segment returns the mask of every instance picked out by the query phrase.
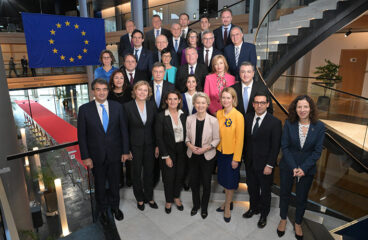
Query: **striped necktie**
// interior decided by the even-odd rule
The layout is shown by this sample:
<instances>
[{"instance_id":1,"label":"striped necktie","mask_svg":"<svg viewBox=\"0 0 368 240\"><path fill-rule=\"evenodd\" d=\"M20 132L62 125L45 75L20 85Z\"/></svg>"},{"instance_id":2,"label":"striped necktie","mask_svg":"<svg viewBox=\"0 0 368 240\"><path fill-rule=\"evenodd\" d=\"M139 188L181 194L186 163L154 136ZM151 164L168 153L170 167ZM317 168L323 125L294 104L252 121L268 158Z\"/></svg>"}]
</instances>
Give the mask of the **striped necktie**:
<instances>
[{"instance_id":1,"label":"striped necktie","mask_svg":"<svg viewBox=\"0 0 368 240\"><path fill-rule=\"evenodd\" d=\"M239 47L237 46L235 46L235 58L236 66L238 66L239 54L240 54Z\"/></svg>"}]
</instances>

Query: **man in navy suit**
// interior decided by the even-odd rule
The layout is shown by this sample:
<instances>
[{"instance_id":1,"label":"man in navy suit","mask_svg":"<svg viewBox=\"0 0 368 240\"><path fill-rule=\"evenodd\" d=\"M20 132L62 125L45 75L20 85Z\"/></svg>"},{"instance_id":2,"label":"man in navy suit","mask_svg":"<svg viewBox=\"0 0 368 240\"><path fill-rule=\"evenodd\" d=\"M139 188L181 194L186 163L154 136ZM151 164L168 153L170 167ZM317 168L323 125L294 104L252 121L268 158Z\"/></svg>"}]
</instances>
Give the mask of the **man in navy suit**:
<instances>
[{"instance_id":1,"label":"man in navy suit","mask_svg":"<svg viewBox=\"0 0 368 240\"><path fill-rule=\"evenodd\" d=\"M200 24L201 30L199 36L199 46L202 47L203 47L203 45L202 41L203 35L205 31L210 31L210 25L211 25L209 21L209 17L207 15L203 15L200 19Z\"/></svg>"},{"instance_id":2,"label":"man in navy suit","mask_svg":"<svg viewBox=\"0 0 368 240\"><path fill-rule=\"evenodd\" d=\"M168 39L171 35L170 31L164 28L162 28L162 21L160 16L158 15L153 15L152 20L153 29L152 29L145 33L145 47L151 51L153 51L157 50L155 44L156 38L160 35L165 35Z\"/></svg>"},{"instance_id":3,"label":"man in navy suit","mask_svg":"<svg viewBox=\"0 0 368 240\"><path fill-rule=\"evenodd\" d=\"M186 39L187 35L192 29L191 30L188 26L190 22L189 17L190 16L186 13L181 13L179 16L179 22L181 29L181 37L185 39Z\"/></svg>"},{"instance_id":4,"label":"man in navy suit","mask_svg":"<svg viewBox=\"0 0 368 240\"><path fill-rule=\"evenodd\" d=\"M153 62L162 62L161 51L166 48L168 47L168 38L164 35L160 35L156 37L156 50L153 51ZM172 58L170 62L171 65L177 67L178 67L179 64L178 61L176 54L174 50L170 49L171 56Z\"/></svg>"},{"instance_id":5,"label":"man in navy suit","mask_svg":"<svg viewBox=\"0 0 368 240\"><path fill-rule=\"evenodd\" d=\"M120 166L121 162L125 162L129 157L129 140L122 107L120 103L107 100L108 92L108 86L106 81L102 79L97 79L92 82L91 87L95 97L95 100L85 104L79 108L78 121L78 129L77 127L79 146L82 160L85 165L92 170L95 182L95 195L98 209L101 214L100 219L102 224L107 225L109 221L107 210L111 208L113 214L117 220L121 220L125 217L119 207L119 203L120 199L119 194ZM107 182L110 190L108 193L105 188Z\"/></svg>"},{"instance_id":6,"label":"man in navy suit","mask_svg":"<svg viewBox=\"0 0 368 240\"><path fill-rule=\"evenodd\" d=\"M214 56L222 54L222 52L217 49L213 47L214 39L214 34L210 31L204 31L203 33L202 40L203 46L198 52L198 62L201 63L205 64L208 68L208 72L212 72L212 60Z\"/></svg>"},{"instance_id":7,"label":"man in navy suit","mask_svg":"<svg viewBox=\"0 0 368 240\"><path fill-rule=\"evenodd\" d=\"M177 60L175 61L178 63L180 62L181 58L181 54L182 52L187 46L186 40L184 38L180 37L181 33L180 26L178 23L173 23L171 26L171 30L172 36L168 39L169 43L168 47L172 50L175 51Z\"/></svg>"},{"instance_id":8,"label":"man in navy suit","mask_svg":"<svg viewBox=\"0 0 368 240\"><path fill-rule=\"evenodd\" d=\"M137 65L137 61L134 55L132 54L126 54L124 57L123 61L123 65L121 68L123 71L124 79L128 81L132 87L137 81L144 80L148 82L151 80L149 79L148 78L147 73L144 71L142 71L136 70Z\"/></svg>"},{"instance_id":9,"label":"man in navy suit","mask_svg":"<svg viewBox=\"0 0 368 240\"><path fill-rule=\"evenodd\" d=\"M255 67L257 64L257 58L255 45L247 42L243 42L243 33L241 27L234 26L231 31L230 36L233 44L226 46L224 50L224 54L228 63L229 67L229 72L233 75L239 80L239 68L242 62L246 61L251 62Z\"/></svg>"},{"instance_id":10,"label":"man in navy suit","mask_svg":"<svg viewBox=\"0 0 368 240\"><path fill-rule=\"evenodd\" d=\"M144 41L144 35L140 30L136 29L137 30L134 30L132 34L133 42L133 49L128 50L130 49L125 50L124 55L123 53L124 56L129 53L133 54L136 57L137 61L137 70L142 71L146 71L150 78L150 73L152 69L153 63L152 52L149 50L143 47L142 45Z\"/></svg>"},{"instance_id":11,"label":"man in navy suit","mask_svg":"<svg viewBox=\"0 0 368 240\"><path fill-rule=\"evenodd\" d=\"M282 126L281 121L268 112L267 109L270 103L270 96L265 92L257 92L254 96L252 103L255 112L250 112L246 114L244 118L245 120L244 148L243 152L246 169L246 182L248 186L248 190L250 197L250 207L248 211L242 215L245 218L250 218L255 214L262 213L258 222L258 228L264 228L267 223L267 217L270 211L271 195L271 188L273 181L273 172L280 149Z\"/></svg>"},{"instance_id":12,"label":"man in navy suit","mask_svg":"<svg viewBox=\"0 0 368 240\"><path fill-rule=\"evenodd\" d=\"M133 47L132 37L131 35L132 33L135 29L135 25L133 21L131 20L127 20L125 24L126 29L127 33L125 35L121 36L119 45L118 52L119 56L123 57L123 54L126 49L132 49Z\"/></svg>"},{"instance_id":13,"label":"man in navy suit","mask_svg":"<svg viewBox=\"0 0 368 240\"><path fill-rule=\"evenodd\" d=\"M221 15L222 26L214 30L215 42L215 48L223 52L226 46L231 44L230 33L231 29L235 26L232 23L232 13L231 9L226 9L222 10Z\"/></svg>"}]
</instances>

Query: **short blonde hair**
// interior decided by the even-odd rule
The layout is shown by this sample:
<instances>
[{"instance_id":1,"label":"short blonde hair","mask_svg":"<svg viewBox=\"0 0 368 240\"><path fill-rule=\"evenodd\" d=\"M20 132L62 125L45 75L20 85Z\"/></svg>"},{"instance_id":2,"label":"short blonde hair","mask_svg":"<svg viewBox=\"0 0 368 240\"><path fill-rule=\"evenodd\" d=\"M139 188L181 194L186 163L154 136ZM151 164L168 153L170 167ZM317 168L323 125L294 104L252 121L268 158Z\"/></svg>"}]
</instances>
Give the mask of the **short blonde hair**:
<instances>
[{"instance_id":1,"label":"short blonde hair","mask_svg":"<svg viewBox=\"0 0 368 240\"><path fill-rule=\"evenodd\" d=\"M230 87L225 87L221 92L220 98L222 98L223 93L226 92L230 94L231 94L231 95L233 99L233 107L236 107L238 103L236 91L235 92L234 88Z\"/></svg>"},{"instance_id":2,"label":"short blonde hair","mask_svg":"<svg viewBox=\"0 0 368 240\"><path fill-rule=\"evenodd\" d=\"M229 68L226 58L222 55L217 55L213 57L211 61L212 61L211 67L212 65L212 71L215 72L215 65L220 59L223 60L225 68L224 70L227 74Z\"/></svg>"},{"instance_id":3,"label":"short blonde hair","mask_svg":"<svg viewBox=\"0 0 368 240\"><path fill-rule=\"evenodd\" d=\"M148 91L148 95L146 100L150 99L150 98L152 95L152 89L147 81L143 80L141 80L134 84L134 85L132 93L132 98L135 99L136 99L135 91L141 86L145 85L146 87L147 85Z\"/></svg>"},{"instance_id":4,"label":"short blonde hair","mask_svg":"<svg viewBox=\"0 0 368 240\"><path fill-rule=\"evenodd\" d=\"M208 95L206 93L202 92L196 92L198 93L194 94L192 102L193 104L194 105L197 99L201 97L201 98L205 98L208 105L210 104L210 99Z\"/></svg>"}]
</instances>

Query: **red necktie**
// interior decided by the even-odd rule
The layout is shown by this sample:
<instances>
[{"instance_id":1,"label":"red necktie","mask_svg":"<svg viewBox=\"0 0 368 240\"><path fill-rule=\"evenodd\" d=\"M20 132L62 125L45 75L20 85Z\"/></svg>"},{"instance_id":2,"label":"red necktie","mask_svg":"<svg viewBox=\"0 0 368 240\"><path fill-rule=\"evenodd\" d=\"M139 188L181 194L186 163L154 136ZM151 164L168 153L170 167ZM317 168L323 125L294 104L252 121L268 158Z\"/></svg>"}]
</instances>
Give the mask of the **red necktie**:
<instances>
[{"instance_id":1,"label":"red necktie","mask_svg":"<svg viewBox=\"0 0 368 240\"><path fill-rule=\"evenodd\" d=\"M228 34L227 31L227 26L224 30L224 38L223 36L224 42L225 47L227 43Z\"/></svg>"},{"instance_id":2,"label":"red necktie","mask_svg":"<svg viewBox=\"0 0 368 240\"><path fill-rule=\"evenodd\" d=\"M130 84L133 85L134 78L133 77L133 73L129 73L130 77Z\"/></svg>"}]
</instances>

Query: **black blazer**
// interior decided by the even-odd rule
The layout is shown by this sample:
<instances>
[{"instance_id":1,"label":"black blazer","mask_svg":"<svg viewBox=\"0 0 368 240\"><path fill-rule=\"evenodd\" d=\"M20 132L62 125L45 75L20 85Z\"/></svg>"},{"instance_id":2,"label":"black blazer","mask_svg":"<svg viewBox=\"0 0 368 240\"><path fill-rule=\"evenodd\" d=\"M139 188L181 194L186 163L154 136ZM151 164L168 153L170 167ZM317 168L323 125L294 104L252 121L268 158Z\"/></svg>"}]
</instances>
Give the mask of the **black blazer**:
<instances>
[{"instance_id":1,"label":"black blazer","mask_svg":"<svg viewBox=\"0 0 368 240\"><path fill-rule=\"evenodd\" d=\"M149 82L149 80L147 75L145 71L140 71L136 69L135 72L135 74L133 80L133 85L137 82L141 80L145 80L145 81ZM127 79L128 82L130 82L130 76L128 76L126 72L124 67L122 65L121 70L123 71L124 79Z\"/></svg>"},{"instance_id":2,"label":"black blazer","mask_svg":"<svg viewBox=\"0 0 368 240\"><path fill-rule=\"evenodd\" d=\"M215 39L214 47L223 52L224 48L228 45L232 44L232 42L230 37L230 33L231 29L236 25L231 24L231 28L229 29L228 30L228 36L226 44L224 44L223 36L222 31L222 26L221 26L213 31Z\"/></svg>"},{"instance_id":3,"label":"black blazer","mask_svg":"<svg viewBox=\"0 0 368 240\"><path fill-rule=\"evenodd\" d=\"M158 112L162 111L163 101L165 95L170 91L175 90L175 85L167 81L163 81L163 85L162 89L160 105L157 109ZM156 107L155 96L155 92L156 90L154 86L154 82L153 80L149 83L152 89L152 95L150 99L151 103L152 101Z\"/></svg>"},{"instance_id":4,"label":"black blazer","mask_svg":"<svg viewBox=\"0 0 368 240\"><path fill-rule=\"evenodd\" d=\"M175 87L182 93L183 93L187 91L186 85L186 81L189 74L189 69L188 64L186 64L179 67L176 76ZM197 63L197 65L194 74L197 78L199 87L198 88L203 90L205 79L208 73L208 69L205 65L201 63Z\"/></svg>"},{"instance_id":5,"label":"black blazer","mask_svg":"<svg viewBox=\"0 0 368 240\"><path fill-rule=\"evenodd\" d=\"M250 112L245 115L245 137L243 153L245 161L246 168L249 170L263 170L266 165L274 167L280 150L281 137L282 131L282 126L281 121L272 115L267 112L257 131L252 136L252 129L253 121L255 114L254 112Z\"/></svg>"},{"instance_id":6,"label":"black blazer","mask_svg":"<svg viewBox=\"0 0 368 240\"><path fill-rule=\"evenodd\" d=\"M121 104L117 102L108 100L109 110L109 122L107 132L104 131L98 112L95 101L90 102L82 105L79 109L77 127L79 146L82 160L89 158L91 158L95 165L99 164L117 162L121 162L121 154L129 154L129 143L128 130L125 122L123 109Z\"/></svg>"},{"instance_id":7,"label":"black blazer","mask_svg":"<svg viewBox=\"0 0 368 240\"><path fill-rule=\"evenodd\" d=\"M131 42L130 43L129 37L129 33L126 34L122 36L121 35L118 51L119 56L123 57L124 51L128 49L128 50L130 49L131 51L132 47Z\"/></svg>"},{"instance_id":8,"label":"black blazer","mask_svg":"<svg viewBox=\"0 0 368 240\"><path fill-rule=\"evenodd\" d=\"M141 51L142 51L139 57L139 59L137 63L136 69L140 71L145 71L150 77L151 73L153 64L152 52L149 50L143 47ZM130 49L126 49L123 54L123 56L124 56L129 53L134 55L134 48Z\"/></svg>"},{"instance_id":9,"label":"black blazer","mask_svg":"<svg viewBox=\"0 0 368 240\"><path fill-rule=\"evenodd\" d=\"M145 33L144 46L151 51L157 50L156 46L155 45L155 29L151 29ZM170 31L164 28L161 28L161 35L164 35L169 39L172 35Z\"/></svg>"},{"instance_id":10,"label":"black blazer","mask_svg":"<svg viewBox=\"0 0 368 240\"><path fill-rule=\"evenodd\" d=\"M252 104L252 100L255 94L259 91L265 92L269 94L268 88L264 85L262 81L260 80L257 81L253 80L253 84L248 105L247 111L246 113L244 109L243 98L242 87L242 83L240 82L235 83L232 87L234 88L237 94L238 100L237 110L241 112L244 116L247 113L255 111ZM271 101L267 110L268 113L273 114L273 108L272 101Z\"/></svg>"},{"instance_id":11,"label":"black blazer","mask_svg":"<svg viewBox=\"0 0 368 240\"><path fill-rule=\"evenodd\" d=\"M224 54L221 51L215 48L213 48L213 51L210 61L209 60L208 72L212 72L212 60L214 56ZM198 52L198 62L204 64L205 64L205 58L204 47L202 47Z\"/></svg>"},{"instance_id":12,"label":"black blazer","mask_svg":"<svg viewBox=\"0 0 368 240\"><path fill-rule=\"evenodd\" d=\"M197 112L195 108L193 107L192 111L189 115L189 111L188 104L187 100L185 96L185 93L182 93L182 97L183 107L182 109L187 116L188 116Z\"/></svg>"},{"instance_id":13,"label":"black blazer","mask_svg":"<svg viewBox=\"0 0 368 240\"><path fill-rule=\"evenodd\" d=\"M172 58L170 62L171 65L177 67L179 66L178 58L176 53L175 51L170 49L171 54ZM153 62L155 63L159 61L158 55L158 51L157 49L153 51Z\"/></svg>"},{"instance_id":14,"label":"black blazer","mask_svg":"<svg viewBox=\"0 0 368 240\"><path fill-rule=\"evenodd\" d=\"M153 102L149 101L146 101L146 107L147 119L144 125L140 116L138 108L134 99L131 101L123 105L126 115L126 120L129 132L129 136L130 150L132 146L139 147L146 145L155 145L154 128L154 124L156 116L157 110Z\"/></svg>"},{"instance_id":15,"label":"black blazer","mask_svg":"<svg viewBox=\"0 0 368 240\"><path fill-rule=\"evenodd\" d=\"M241 63L245 61L252 62L253 66L257 66L257 59L256 48L254 44L243 42L242 46L241 47L239 56L238 61L238 65L236 65L235 54L235 47L232 43L224 48L224 55L226 58L227 62L229 66L229 73L235 76L239 79L239 71Z\"/></svg>"},{"instance_id":16,"label":"black blazer","mask_svg":"<svg viewBox=\"0 0 368 240\"><path fill-rule=\"evenodd\" d=\"M165 111L161 111L163 112L158 113L156 119L155 128L156 138L156 142L159 148L160 156L172 156L175 152L175 140L174 131L172 125L171 117L169 115L165 116ZM183 142L185 141L186 133L186 120L187 116L184 112L180 116L180 120L182 124L183 128L183 136L184 134Z\"/></svg>"},{"instance_id":17,"label":"black blazer","mask_svg":"<svg viewBox=\"0 0 368 240\"><path fill-rule=\"evenodd\" d=\"M185 39L181 37L180 40L179 46L178 47L178 51L176 52L174 46L173 40L173 36L172 36L167 40L169 41L168 48L176 53L177 62L179 64L181 60L181 54L183 49L187 48L187 44Z\"/></svg>"}]
</instances>

